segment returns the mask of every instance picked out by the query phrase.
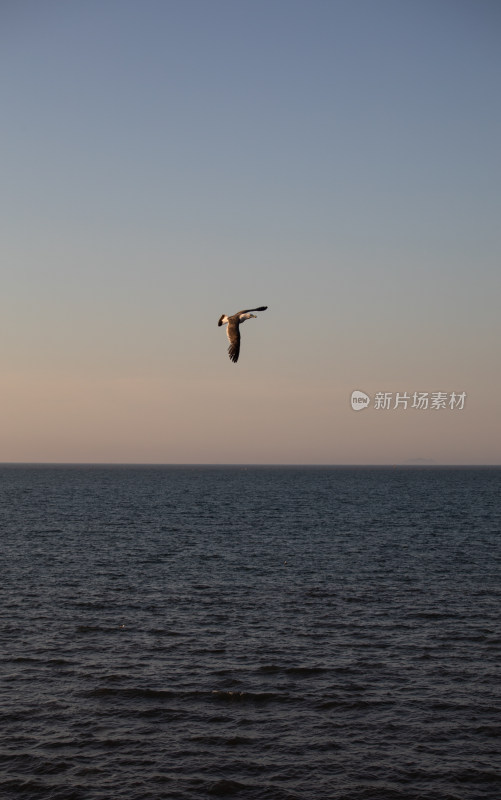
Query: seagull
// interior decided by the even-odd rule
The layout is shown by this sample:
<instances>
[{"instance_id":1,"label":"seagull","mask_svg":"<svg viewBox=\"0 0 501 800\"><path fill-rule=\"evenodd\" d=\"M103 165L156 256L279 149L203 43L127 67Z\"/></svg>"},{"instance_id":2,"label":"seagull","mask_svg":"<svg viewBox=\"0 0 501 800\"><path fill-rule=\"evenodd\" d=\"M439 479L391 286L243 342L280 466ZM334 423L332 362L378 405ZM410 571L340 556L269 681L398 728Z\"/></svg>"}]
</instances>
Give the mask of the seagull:
<instances>
[{"instance_id":1,"label":"seagull","mask_svg":"<svg viewBox=\"0 0 501 800\"><path fill-rule=\"evenodd\" d=\"M218 326L227 324L227 334L230 344L228 348L229 357L234 364L238 361L240 349L240 334L239 327L241 323L250 318L256 318L256 314L249 313L253 311L263 311L267 309L267 305L256 308L243 310L229 316L222 314L218 322Z\"/></svg>"}]
</instances>

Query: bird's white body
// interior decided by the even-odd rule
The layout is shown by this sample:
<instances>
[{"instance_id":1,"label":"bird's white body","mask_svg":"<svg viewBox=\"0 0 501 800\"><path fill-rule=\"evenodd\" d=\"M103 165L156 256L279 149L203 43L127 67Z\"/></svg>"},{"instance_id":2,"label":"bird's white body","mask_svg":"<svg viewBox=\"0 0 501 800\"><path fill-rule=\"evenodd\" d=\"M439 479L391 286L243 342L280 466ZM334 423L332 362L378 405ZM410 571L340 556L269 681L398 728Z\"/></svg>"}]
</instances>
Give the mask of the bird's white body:
<instances>
[{"instance_id":1,"label":"bird's white body","mask_svg":"<svg viewBox=\"0 0 501 800\"><path fill-rule=\"evenodd\" d=\"M257 318L256 315L249 313L245 313L247 314L240 314L238 317L239 324L240 324L244 321L251 318ZM221 320L219 324L224 325L228 324L229 320L228 316L224 315Z\"/></svg>"}]
</instances>

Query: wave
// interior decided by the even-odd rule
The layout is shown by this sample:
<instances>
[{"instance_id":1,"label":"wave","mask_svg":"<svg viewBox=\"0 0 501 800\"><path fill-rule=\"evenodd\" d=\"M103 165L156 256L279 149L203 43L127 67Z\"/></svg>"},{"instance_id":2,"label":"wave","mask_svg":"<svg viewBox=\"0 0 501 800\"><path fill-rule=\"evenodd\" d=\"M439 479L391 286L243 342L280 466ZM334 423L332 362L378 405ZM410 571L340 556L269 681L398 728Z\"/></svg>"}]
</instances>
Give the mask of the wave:
<instances>
[{"instance_id":1,"label":"wave","mask_svg":"<svg viewBox=\"0 0 501 800\"><path fill-rule=\"evenodd\" d=\"M328 668L320 666L283 666L275 664L264 664L259 667L257 671L260 673L269 674L280 674L303 677L315 676L329 671Z\"/></svg>"},{"instance_id":2,"label":"wave","mask_svg":"<svg viewBox=\"0 0 501 800\"><path fill-rule=\"evenodd\" d=\"M91 697L107 697L156 700L169 699L180 695L181 693L169 690L133 687L129 688L99 687L85 692L86 696Z\"/></svg>"},{"instance_id":3,"label":"wave","mask_svg":"<svg viewBox=\"0 0 501 800\"><path fill-rule=\"evenodd\" d=\"M244 691L222 690L213 690L212 695L214 699L221 702L240 703L250 703L263 704L275 702L285 702L287 698L283 695L275 692L258 692Z\"/></svg>"}]
</instances>

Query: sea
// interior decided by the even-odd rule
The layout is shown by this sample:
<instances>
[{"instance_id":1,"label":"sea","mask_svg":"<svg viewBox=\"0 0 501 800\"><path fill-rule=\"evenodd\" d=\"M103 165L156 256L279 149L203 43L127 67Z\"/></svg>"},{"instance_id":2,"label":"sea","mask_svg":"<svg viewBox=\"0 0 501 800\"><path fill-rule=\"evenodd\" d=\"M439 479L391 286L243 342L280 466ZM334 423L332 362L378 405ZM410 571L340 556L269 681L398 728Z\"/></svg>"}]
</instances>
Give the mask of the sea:
<instances>
[{"instance_id":1,"label":"sea","mask_svg":"<svg viewBox=\"0 0 501 800\"><path fill-rule=\"evenodd\" d=\"M499 800L501 796L501 612L501 468L8 465L0 467L0 797L5 800L193 800L222 796L244 800Z\"/></svg>"}]
</instances>

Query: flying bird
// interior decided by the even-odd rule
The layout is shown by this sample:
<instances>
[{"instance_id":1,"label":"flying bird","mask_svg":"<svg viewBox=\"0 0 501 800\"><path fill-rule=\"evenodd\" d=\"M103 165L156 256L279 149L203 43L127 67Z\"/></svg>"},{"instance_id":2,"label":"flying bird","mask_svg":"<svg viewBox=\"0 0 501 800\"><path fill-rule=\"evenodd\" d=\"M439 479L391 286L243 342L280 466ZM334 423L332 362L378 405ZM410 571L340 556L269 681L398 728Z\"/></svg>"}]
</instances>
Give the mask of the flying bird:
<instances>
[{"instance_id":1,"label":"flying bird","mask_svg":"<svg viewBox=\"0 0 501 800\"><path fill-rule=\"evenodd\" d=\"M256 314L249 313L253 311L263 311L267 309L267 305L257 308L242 310L230 316L223 314L218 321L218 326L227 324L227 335L230 343L228 349L229 357L234 364L238 361L240 349L240 333L239 328L241 323L250 318L256 318Z\"/></svg>"}]
</instances>

